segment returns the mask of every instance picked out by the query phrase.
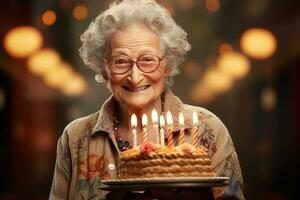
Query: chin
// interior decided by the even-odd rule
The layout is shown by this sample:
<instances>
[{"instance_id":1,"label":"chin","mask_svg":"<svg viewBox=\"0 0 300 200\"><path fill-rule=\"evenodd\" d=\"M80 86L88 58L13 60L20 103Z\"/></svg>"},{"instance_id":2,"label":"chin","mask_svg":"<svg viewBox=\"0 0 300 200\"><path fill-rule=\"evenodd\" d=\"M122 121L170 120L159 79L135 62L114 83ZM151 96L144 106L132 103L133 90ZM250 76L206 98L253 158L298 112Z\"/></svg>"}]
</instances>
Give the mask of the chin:
<instances>
[{"instance_id":1,"label":"chin","mask_svg":"<svg viewBox=\"0 0 300 200\"><path fill-rule=\"evenodd\" d=\"M148 103L149 105L149 102L141 101L125 101L125 104L129 107L133 109L139 109L144 108Z\"/></svg>"}]
</instances>

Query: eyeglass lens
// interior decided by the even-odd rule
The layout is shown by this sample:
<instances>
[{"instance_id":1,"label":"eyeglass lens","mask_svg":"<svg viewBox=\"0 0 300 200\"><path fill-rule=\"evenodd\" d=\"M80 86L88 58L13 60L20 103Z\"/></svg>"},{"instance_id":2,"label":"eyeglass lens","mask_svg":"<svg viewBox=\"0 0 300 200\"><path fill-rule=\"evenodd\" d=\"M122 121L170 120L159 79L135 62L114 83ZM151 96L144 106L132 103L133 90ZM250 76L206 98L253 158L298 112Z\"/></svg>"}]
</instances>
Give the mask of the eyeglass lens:
<instances>
[{"instance_id":1,"label":"eyeglass lens","mask_svg":"<svg viewBox=\"0 0 300 200\"><path fill-rule=\"evenodd\" d=\"M130 57L124 55L120 55L118 56L113 56L108 62L113 73L125 73L129 71L133 65L135 63L141 71L148 73L152 72L157 69L160 63L160 59L158 56L150 55L143 55L138 58L137 61L133 61Z\"/></svg>"}]
</instances>

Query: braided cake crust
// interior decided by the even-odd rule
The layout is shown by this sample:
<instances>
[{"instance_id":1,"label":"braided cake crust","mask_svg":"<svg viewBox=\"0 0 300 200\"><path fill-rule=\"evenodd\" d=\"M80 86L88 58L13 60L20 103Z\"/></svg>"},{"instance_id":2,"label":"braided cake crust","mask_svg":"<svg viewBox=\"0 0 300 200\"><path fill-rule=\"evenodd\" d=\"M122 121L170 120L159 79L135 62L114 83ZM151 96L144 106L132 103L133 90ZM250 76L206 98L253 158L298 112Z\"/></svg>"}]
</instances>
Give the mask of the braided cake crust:
<instances>
[{"instance_id":1,"label":"braided cake crust","mask_svg":"<svg viewBox=\"0 0 300 200\"><path fill-rule=\"evenodd\" d=\"M130 149L126 151L121 153L121 160L119 168L119 178L123 179L130 178L140 178L163 177L207 177L216 176L211 166L211 160L207 151L207 149L201 146L195 147L187 143L183 144L172 148L156 146L152 144L145 144L139 147L140 148Z\"/></svg>"}]
</instances>

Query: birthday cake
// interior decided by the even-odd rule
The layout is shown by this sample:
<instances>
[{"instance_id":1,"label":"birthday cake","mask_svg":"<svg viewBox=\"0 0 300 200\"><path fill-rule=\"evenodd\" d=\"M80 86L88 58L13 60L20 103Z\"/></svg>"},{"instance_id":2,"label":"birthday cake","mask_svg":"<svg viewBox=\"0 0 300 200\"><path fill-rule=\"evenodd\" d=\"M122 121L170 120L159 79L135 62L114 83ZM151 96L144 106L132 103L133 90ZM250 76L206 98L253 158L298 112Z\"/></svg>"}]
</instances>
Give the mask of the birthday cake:
<instances>
[{"instance_id":1,"label":"birthday cake","mask_svg":"<svg viewBox=\"0 0 300 200\"><path fill-rule=\"evenodd\" d=\"M205 147L199 146L196 147L190 144L186 143L181 144L175 147L161 146L151 143L146 143L139 146L125 151L121 153L121 160L119 168L119 179L139 178L170 177L209 177L216 176L211 165L211 160L208 153L207 149Z\"/></svg>"}]
</instances>

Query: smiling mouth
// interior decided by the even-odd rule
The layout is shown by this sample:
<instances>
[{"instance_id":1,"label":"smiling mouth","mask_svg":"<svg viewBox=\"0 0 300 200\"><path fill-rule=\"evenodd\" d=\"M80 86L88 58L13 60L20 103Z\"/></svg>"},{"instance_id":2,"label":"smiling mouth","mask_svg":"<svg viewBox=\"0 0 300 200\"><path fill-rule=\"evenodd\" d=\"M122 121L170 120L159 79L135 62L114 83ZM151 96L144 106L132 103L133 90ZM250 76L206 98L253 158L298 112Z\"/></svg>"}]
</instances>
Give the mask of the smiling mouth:
<instances>
[{"instance_id":1,"label":"smiling mouth","mask_svg":"<svg viewBox=\"0 0 300 200\"><path fill-rule=\"evenodd\" d=\"M122 86L124 89L131 92L135 92L145 90L150 87L150 85L146 85L144 86L135 88L131 88L126 86Z\"/></svg>"}]
</instances>

